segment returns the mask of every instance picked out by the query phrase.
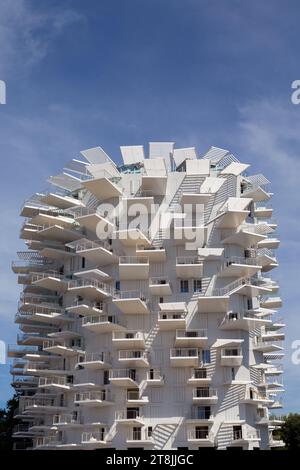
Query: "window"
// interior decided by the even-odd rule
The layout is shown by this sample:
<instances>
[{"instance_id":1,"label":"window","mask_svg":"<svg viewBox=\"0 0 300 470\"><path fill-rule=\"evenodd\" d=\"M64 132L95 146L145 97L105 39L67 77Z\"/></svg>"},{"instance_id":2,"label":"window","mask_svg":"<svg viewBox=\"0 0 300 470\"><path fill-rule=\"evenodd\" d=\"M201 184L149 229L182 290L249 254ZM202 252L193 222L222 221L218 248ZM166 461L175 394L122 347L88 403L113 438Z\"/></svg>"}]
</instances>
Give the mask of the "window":
<instances>
[{"instance_id":1,"label":"window","mask_svg":"<svg viewBox=\"0 0 300 470\"><path fill-rule=\"evenodd\" d=\"M163 303L164 302L164 298L162 297L159 298L159 303Z\"/></svg>"},{"instance_id":2,"label":"window","mask_svg":"<svg viewBox=\"0 0 300 470\"><path fill-rule=\"evenodd\" d=\"M115 286L116 290L120 290L120 281L116 281Z\"/></svg>"},{"instance_id":3,"label":"window","mask_svg":"<svg viewBox=\"0 0 300 470\"><path fill-rule=\"evenodd\" d=\"M194 369L194 377L197 379L207 378L207 370L205 369Z\"/></svg>"},{"instance_id":4,"label":"window","mask_svg":"<svg viewBox=\"0 0 300 470\"><path fill-rule=\"evenodd\" d=\"M242 427L239 425L235 425L237 426L233 426L233 439L235 440L242 439Z\"/></svg>"},{"instance_id":5,"label":"window","mask_svg":"<svg viewBox=\"0 0 300 470\"><path fill-rule=\"evenodd\" d=\"M194 292L201 292L202 290L202 280L200 279L194 279L193 284L193 288Z\"/></svg>"},{"instance_id":6,"label":"window","mask_svg":"<svg viewBox=\"0 0 300 470\"><path fill-rule=\"evenodd\" d=\"M151 437L152 436L153 428L152 426L148 426L147 431L148 438L149 437Z\"/></svg>"},{"instance_id":7,"label":"window","mask_svg":"<svg viewBox=\"0 0 300 470\"><path fill-rule=\"evenodd\" d=\"M196 426L195 429L195 435L196 439L207 439L208 435L208 426Z\"/></svg>"},{"instance_id":8,"label":"window","mask_svg":"<svg viewBox=\"0 0 300 470\"><path fill-rule=\"evenodd\" d=\"M188 280L180 280L180 292L183 293L188 293L189 291L189 284Z\"/></svg>"},{"instance_id":9,"label":"window","mask_svg":"<svg viewBox=\"0 0 300 470\"><path fill-rule=\"evenodd\" d=\"M81 262L81 266L84 270L85 266L85 257L82 257Z\"/></svg>"},{"instance_id":10,"label":"window","mask_svg":"<svg viewBox=\"0 0 300 470\"><path fill-rule=\"evenodd\" d=\"M202 350L202 362L207 364L211 362L211 359L210 350Z\"/></svg>"},{"instance_id":11,"label":"window","mask_svg":"<svg viewBox=\"0 0 300 470\"><path fill-rule=\"evenodd\" d=\"M211 415L211 410L210 406L200 406L196 408L196 419L209 419Z\"/></svg>"}]
</instances>

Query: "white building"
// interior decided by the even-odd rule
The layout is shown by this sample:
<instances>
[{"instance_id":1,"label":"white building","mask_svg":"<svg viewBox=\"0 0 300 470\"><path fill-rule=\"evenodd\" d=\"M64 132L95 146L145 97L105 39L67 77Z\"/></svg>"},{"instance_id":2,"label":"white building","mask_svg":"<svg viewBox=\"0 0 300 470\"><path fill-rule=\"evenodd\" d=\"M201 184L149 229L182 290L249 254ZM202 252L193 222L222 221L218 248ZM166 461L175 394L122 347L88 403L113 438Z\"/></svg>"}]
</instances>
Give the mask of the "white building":
<instances>
[{"instance_id":1,"label":"white building","mask_svg":"<svg viewBox=\"0 0 300 470\"><path fill-rule=\"evenodd\" d=\"M200 159L194 148L176 149L173 143L150 143L147 159L142 146L120 147L124 164L117 166L100 147L81 151L81 157L68 163L62 173L49 179L50 192L37 193L24 204L20 215L26 218L20 234L29 249L19 253L13 269L24 288L16 317L22 331L15 346L9 346L9 356L14 358L11 371L15 388L23 392L17 416L22 421L15 429L16 445L41 449L88 449L109 448L180 449L219 448L267 449L280 443L273 439L271 431L282 422L279 416L275 420L271 410L281 407L279 394L283 393L281 360L283 356L284 323L276 316L281 304L276 281L270 278L270 273L278 264L273 250L280 244L275 234L276 226L269 203L272 194L266 189L269 182L262 174L246 175L249 165L240 163L229 151L213 147Z\"/></svg>"}]
</instances>

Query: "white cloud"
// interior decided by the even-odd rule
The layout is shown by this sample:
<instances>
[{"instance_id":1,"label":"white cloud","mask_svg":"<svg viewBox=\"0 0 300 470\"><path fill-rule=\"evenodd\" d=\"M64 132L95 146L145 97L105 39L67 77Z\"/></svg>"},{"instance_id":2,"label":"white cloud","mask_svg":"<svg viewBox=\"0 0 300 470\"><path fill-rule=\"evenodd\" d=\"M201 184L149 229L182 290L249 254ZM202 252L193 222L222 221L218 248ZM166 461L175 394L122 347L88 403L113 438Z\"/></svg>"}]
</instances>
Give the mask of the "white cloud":
<instances>
[{"instance_id":1,"label":"white cloud","mask_svg":"<svg viewBox=\"0 0 300 470\"><path fill-rule=\"evenodd\" d=\"M1 0L0 9L0 42L1 46L0 65L0 74L5 78L13 73L17 73L20 66L27 68L33 65L44 58L47 54L51 44L58 36L62 34L65 28L75 23L84 21L84 16L73 10L60 8L58 11L44 9L40 11L32 7L29 1L23 0Z\"/></svg>"}]
</instances>

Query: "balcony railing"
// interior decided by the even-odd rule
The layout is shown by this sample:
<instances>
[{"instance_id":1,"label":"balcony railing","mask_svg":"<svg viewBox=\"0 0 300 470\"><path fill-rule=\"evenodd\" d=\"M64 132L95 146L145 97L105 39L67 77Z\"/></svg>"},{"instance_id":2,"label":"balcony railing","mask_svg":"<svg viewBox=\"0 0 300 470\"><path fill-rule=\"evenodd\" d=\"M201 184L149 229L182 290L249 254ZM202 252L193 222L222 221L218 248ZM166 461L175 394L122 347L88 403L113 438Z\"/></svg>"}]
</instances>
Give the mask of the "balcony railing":
<instances>
[{"instance_id":1,"label":"balcony railing","mask_svg":"<svg viewBox=\"0 0 300 470\"><path fill-rule=\"evenodd\" d=\"M71 382L66 379L68 378L64 377L56 376L54 377L40 377L38 386L40 387L45 386L57 385L60 386L70 386L71 384Z\"/></svg>"},{"instance_id":2,"label":"balcony railing","mask_svg":"<svg viewBox=\"0 0 300 470\"><path fill-rule=\"evenodd\" d=\"M137 290L131 290L127 291L116 291L115 293L115 297L119 299L136 299L136 298L148 303L147 296L147 294L148 293Z\"/></svg>"},{"instance_id":3,"label":"balcony railing","mask_svg":"<svg viewBox=\"0 0 300 470\"><path fill-rule=\"evenodd\" d=\"M135 442L144 441L142 442L147 441L151 442L152 441L151 436L148 435L146 431L146 430L139 428L138 429L134 429L129 431L127 438L128 441L137 441Z\"/></svg>"},{"instance_id":4,"label":"balcony railing","mask_svg":"<svg viewBox=\"0 0 300 470\"><path fill-rule=\"evenodd\" d=\"M259 440L260 438L260 434L259 430L247 431L241 429L239 430L233 430L233 441L238 440Z\"/></svg>"},{"instance_id":5,"label":"balcony railing","mask_svg":"<svg viewBox=\"0 0 300 470\"><path fill-rule=\"evenodd\" d=\"M172 348L170 351L170 357L173 358L178 358L183 357L181 358L191 357L198 358L200 353L200 350L196 348Z\"/></svg>"},{"instance_id":6,"label":"balcony railing","mask_svg":"<svg viewBox=\"0 0 300 470\"><path fill-rule=\"evenodd\" d=\"M217 389L210 388L206 387L198 387L193 389L193 398L205 398L216 397L218 396L217 391Z\"/></svg>"},{"instance_id":7,"label":"balcony railing","mask_svg":"<svg viewBox=\"0 0 300 470\"><path fill-rule=\"evenodd\" d=\"M157 381L161 381L165 378L163 377L165 376L161 375L161 371L158 369L153 369L149 371L147 371L147 380L149 381L153 380Z\"/></svg>"},{"instance_id":8,"label":"balcony railing","mask_svg":"<svg viewBox=\"0 0 300 470\"><path fill-rule=\"evenodd\" d=\"M130 379L134 381L136 381L136 372L131 369L111 369L109 372L109 378L112 379Z\"/></svg>"},{"instance_id":9,"label":"balcony railing","mask_svg":"<svg viewBox=\"0 0 300 470\"><path fill-rule=\"evenodd\" d=\"M132 359L143 359L147 360L148 358L148 353L143 350L120 350L119 353L119 359L131 360Z\"/></svg>"},{"instance_id":10,"label":"balcony railing","mask_svg":"<svg viewBox=\"0 0 300 470\"><path fill-rule=\"evenodd\" d=\"M102 390L100 391L93 391L76 393L75 396L75 402L82 401L112 401L112 397L109 390Z\"/></svg>"},{"instance_id":11,"label":"balcony railing","mask_svg":"<svg viewBox=\"0 0 300 470\"><path fill-rule=\"evenodd\" d=\"M143 419L143 417L140 412L139 410L131 410L129 409L125 411L117 411L115 414L115 419L118 420L122 420L139 419Z\"/></svg>"},{"instance_id":12,"label":"balcony railing","mask_svg":"<svg viewBox=\"0 0 300 470\"><path fill-rule=\"evenodd\" d=\"M80 356L79 361L80 362L104 362L102 363L109 362L111 358L111 357L109 353L105 351L97 353L85 353L85 355Z\"/></svg>"},{"instance_id":13,"label":"balcony railing","mask_svg":"<svg viewBox=\"0 0 300 470\"><path fill-rule=\"evenodd\" d=\"M103 291L109 295L113 296L115 292L115 289L114 289L109 285L105 283L96 280L88 279L78 279L80 280L76 280L70 281L68 283L68 289L74 288L85 287L93 287L99 290Z\"/></svg>"},{"instance_id":14,"label":"balcony railing","mask_svg":"<svg viewBox=\"0 0 300 470\"><path fill-rule=\"evenodd\" d=\"M197 338L206 338L207 336L207 330L205 329L199 329L195 330L191 330L189 331L183 330L176 330L176 339L185 339L192 338L190 339Z\"/></svg>"},{"instance_id":15,"label":"balcony railing","mask_svg":"<svg viewBox=\"0 0 300 470\"><path fill-rule=\"evenodd\" d=\"M87 432L82 433L82 436L81 441L83 444L86 443L105 442L106 442L107 438L107 434L105 430L101 431Z\"/></svg>"},{"instance_id":16,"label":"balcony railing","mask_svg":"<svg viewBox=\"0 0 300 470\"><path fill-rule=\"evenodd\" d=\"M118 318L114 315L90 315L92 316L87 316L83 317L82 322L82 326L93 324L100 324L108 322L111 323L118 325L125 326L125 323L123 322Z\"/></svg>"},{"instance_id":17,"label":"balcony railing","mask_svg":"<svg viewBox=\"0 0 300 470\"><path fill-rule=\"evenodd\" d=\"M191 440L207 440L213 442L214 440L214 434L207 429L208 430L203 429L196 429L192 430L189 430L188 433L188 439Z\"/></svg>"},{"instance_id":18,"label":"balcony railing","mask_svg":"<svg viewBox=\"0 0 300 470\"><path fill-rule=\"evenodd\" d=\"M36 439L36 443L35 447L37 448L47 446L55 446L60 445L62 444L62 440L59 440L58 437L54 436L50 436L46 437L39 437Z\"/></svg>"},{"instance_id":19,"label":"balcony railing","mask_svg":"<svg viewBox=\"0 0 300 470\"><path fill-rule=\"evenodd\" d=\"M194 265L202 264L203 262L200 257L188 257L178 256L180 257L176 257L176 264L183 265Z\"/></svg>"},{"instance_id":20,"label":"balcony railing","mask_svg":"<svg viewBox=\"0 0 300 470\"><path fill-rule=\"evenodd\" d=\"M113 340L130 340L130 339L134 340L138 339L139 340L143 340L145 339L145 335L143 332L139 331L115 331L117 332L113 332Z\"/></svg>"},{"instance_id":21,"label":"balcony railing","mask_svg":"<svg viewBox=\"0 0 300 470\"><path fill-rule=\"evenodd\" d=\"M149 259L148 257L126 256L120 256L119 259L119 264L130 264L128 265L135 264L144 264L148 265L149 263Z\"/></svg>"},{"instance_id":22,"label":"balcony railing","mask_svg":"<svg viewBox=\"0 0 300 470\"><path fill-rule=\"evenodd\" d=\"M79 415L67 414L64 414L60 415L54 415L53 418L53 425L60 425L75 424L79 424L80 422Z\"/></svg>"}]
</instances>

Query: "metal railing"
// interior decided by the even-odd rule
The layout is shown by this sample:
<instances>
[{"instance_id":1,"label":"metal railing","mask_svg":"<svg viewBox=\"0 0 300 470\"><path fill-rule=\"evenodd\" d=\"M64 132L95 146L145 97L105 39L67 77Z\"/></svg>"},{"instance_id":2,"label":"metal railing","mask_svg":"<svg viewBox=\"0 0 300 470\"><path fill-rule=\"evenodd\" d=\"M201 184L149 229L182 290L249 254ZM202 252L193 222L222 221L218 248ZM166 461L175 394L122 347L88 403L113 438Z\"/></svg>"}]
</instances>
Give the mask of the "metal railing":
<instances>
[{"instance_id":1,"label":"metal railing","mask_svg":"<svg viewBox=\"0 0 300 470\"><path fill-rule=\"evenodd\" d=\"M190 357L195 358L199 358L200 350L196 348L171 348L170 353L170 358L181 358L179 357L185 358Z\"/></svg>"},{"instance_id":2,"label":"metal railing","mask_svg":"<svg viewBox=\"0 0 300 470\"><path fill-rule=\"evenodd\" d=\"M107 435L104 429L102 430L104 431L98 431L86 432L82 433L82 436L81 441L83 444L86 443L102 442L106 442L107 440Z\"/></svg>"},{"instance_id":3,"label":"metal railing","mask_svg":"<svg viewBox=\"0 0 300 470\"><path fill-rule=\"evenodd\" d=\"M87 316L83 317L82 322L82 326L85 326L105 323L107 322L115 324L122 326L125 326L125 323L124 323L114 315L89 315L91 316Z\"/></svg>"},{"instance_id":4,"label":"metal railing","mask_svg":"<svg viewBox=\"0 0 300 470\"><path fill-rule=\"evenodd\" d=\"M177 320L181 319L185 320L187 315L187 313L186 312L178 313L163 312L159 312L158 315L158 319L159 321L168 320Z\"/></svg>"},{"instance_id":5,"label":"metal railing","mask_svg":"<svg viewBox=\"0 0 300 470\"><path fill-rule=\"evenodd\" d=\"M149 371L147 371L147 381L155 380L156 381L163 381L165 376L161 375L161 371L158 369L153 369Z\"/></svg>"},{"instance_id":6,"label":"metal railing","mask_svg":"<svg viewBox=\"0 0 300 470\"><path fill-rule=\"evenodd\" d=\"M101 352L95 353L85 353L85 355L80 356L79 361L80 362L100 362L107 363L109 362L111 358L109 353L105 351Z\"/></svg>"},{"instance_id":7,"label":"metal railing","mask_svg":"<svg viewBox=\"0 0 300 470\"><path fill-rule=\"evenodd\" d=\"M148 359L148 355L146 351L142 350L120 350L118 356L119 360L143 359L146 360Z\"/></svg>"},{"instance_id":8,"label":"metal railing","mask_svg":"<svg viewBox=\"0 0 300 470\"><path fill-rule=\"evenodd\" d=\"M228 358L237 357L241 357L243 356L241 348L222 348L221 351L221 358Z\"/></svg>"},{"instance_id":9,"label":"metal railing","mask_svg":"<svg viewBox=\"0 0 300 470\"><path fill-rule=\"evenodd\" d=\"M188 439L191 440L207 440L211 442L214 442L214 435L211 431L203 429L195 429L193 430L189 430L188 433Z\"/></svg>"},{"instance_id":10,"label":"metal railing","mask_svg":"<svg viewBox=\"0 0 300 470\"><path fill-rule=\"evenodd\" d=\"M99 391L92 391L76 393L74 401L76 402L85 401L112 401L112 397L109 390L101 390Z\"/></svg>"},{"instance_id":11,"label":"metal railing","mask_svg":"<svg viewBox=\"0 0 300 470\"><path fill-rule=\"evenodd\" d=\"M193 398L214 398L218 396L217 391L217 389L213 389L208 387L198 387L193 389Z\"/></svg>"},{"instance_id":12,"label":"metal railing","mask_svg":"<svg viewBox=\"0 0 300 470\"><path fill-rule=\"evenodd\" d=\"M109 285L105 283L96 280L88 279L79 279L77 280L69 281L68 284L68 289L76 288L81 287L92 287L102 291L109 295L113 296L115 292L115 289L114 289Z\"/></svg>"},{"instance_id":13,"label":"metal railing","mask_svg":"<svg viewBox=\"0 0 300 470\"><path fill-rule=\"evenodd\" d=\"M207 336L207 330L205 329L199 329L195 330L189 330L191 331L183 330L176 330L176 339L187 338L192 338L190 339L197 338L206 338Z\"/></svg>"},{"instance_id":14,"label":"metal railing","mask_svg":"<svg viewBox=\"0 0 300 470\"><path fill-rule=\"evenodd\" d=\"M132 331L129 330L125 331L117 331L113 332L112 339L115 340L134 340L138 339L145 340L145 335L143 332L139 331Z\"/></svg>"},{"instance_id":15,"label":"metal railing","mask_svg":"<svg viewBox=\"0 0 300 470\"><path fill-rule=\"evenodd\" d=\"M54 415L53 418L53 425L61 425L72 424L76 424L80 423L79 415L76 416L72 414L63 414L61 415Z\"/></svg>"},{"instance_id":16,"label":"metal railing","mask_svg":"<svg viewBox=\"0 0 300 470\"><path fill-rule=\"evenodd\" d=\"M192 265L196 264L197 265L201 265L203 264L203 260L199 257L195 256L196 257L190 257L178 256L180 257L176 257L176 264L181 265Z\"/></svg>"},{"instance_id":17,"label":"metal railing","mask_svg":"<svg viewBox=\"0 0 300 470\"><path fill-rule=\"evenodd\" d=\"M120 256L119 259L119 264L142 264L149 265L149 258L147 257L128 256Z\"/></svg>"},{"instance_id":18,"label":"metal railing","mask_svg":"<svg viewBox=\"0 0 300 470\"><path fill-rule=\"evenodd\" d=\"M55 376L53 377L40 377L39 380L38 386L40 387L54 385L63 386L67 386L71 385L71 382L67 381L67 377Z\"/></svg>"},{"instance_id":19,"label":"metal railing","mask_svg":"<svg viewBox=\"0 0 300 470\"><path fill-rule=\"evenodd\" d=\"M125 411L116 411L115 415L115 419L118 420L122 420L139 419L143 419L143 416L141 415L139 410L131 410L129 409Z\"/></svg>"},{"instance_id":20,"label":"metal railing","mask_svg":"<svg viewBox=\"0 0 300 470\"><path fill-rule=\"evenodd\" d=\"M144 302L148 302L148 297L146 293L142 291L138 290L133 290L125 291L121 290L123 291L116 291L115 293L115 297L119 299L136 299L136 298L141 300Z\"/></svg>"},{"instance_id":21,"label":"metal railing","mask_svg":"<svg viewBox=\"0 0 300 470\"><path fill-rule=\"evenodd\" d=\"M134 381L136 381L136 372L131 369L113 369L109 371L109 378L112 379L130 379Z\"/></svg>"}]
</instances>

